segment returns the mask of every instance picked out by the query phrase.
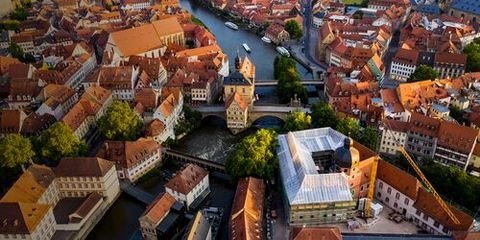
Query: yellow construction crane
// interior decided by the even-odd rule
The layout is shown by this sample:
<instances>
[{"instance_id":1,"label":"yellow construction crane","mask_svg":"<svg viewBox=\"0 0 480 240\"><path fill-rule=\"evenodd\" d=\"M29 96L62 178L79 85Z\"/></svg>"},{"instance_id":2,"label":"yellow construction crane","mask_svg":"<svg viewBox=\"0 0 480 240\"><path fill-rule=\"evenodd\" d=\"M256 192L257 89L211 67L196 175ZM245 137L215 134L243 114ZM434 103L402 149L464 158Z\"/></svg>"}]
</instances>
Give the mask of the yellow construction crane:
<instances>
[{"instance_id":1,"label":"yellow construction crane","mask_svg":"<svg viewBox=\"0 0 480 240\"><path fill-rule=\"evenodd\" d=\"M409 154L405 149L405 148L400 145L395 137L390 130L391 129L387 120L383 118L383 122L385 126L387 131L392 138L402 154L407 160L423 183L427 190L431 192L440 205L445 211L449 216L452 221L456 224L460 224L460 222L440 196L425 176L421 170ZM370 179L370 188L368 194L368 199L365 205L365 217L371 217L370 202L373 197L374 189L374 185L372 185L372 179ZM373 167L376 173L376 162Z\"/></svg>"}]
</instances>

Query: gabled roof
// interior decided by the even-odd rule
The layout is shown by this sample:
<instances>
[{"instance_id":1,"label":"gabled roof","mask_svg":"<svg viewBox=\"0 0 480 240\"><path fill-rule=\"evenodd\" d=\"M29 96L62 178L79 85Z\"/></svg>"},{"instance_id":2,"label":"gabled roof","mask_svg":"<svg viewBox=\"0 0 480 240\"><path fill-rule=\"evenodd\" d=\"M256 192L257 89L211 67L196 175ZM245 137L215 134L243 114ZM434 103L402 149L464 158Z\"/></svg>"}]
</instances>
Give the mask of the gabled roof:
<instances>
[{"instance_id":1,"label":"gabled roof","mask_svg":"<svg viewBox=\"0 0 480 240\"><path fill-rule=\"evenodd\" d=\"M152 137L162 134L165 130L165 124L161 121L158 119L154 119L146 126L145 135L145 136Z\"/></svg>"},{"instance_id":2,"label":"gabled roof","mask_svg":"<svg viewBox=\"0 0 480 240\"><path fill-rule=\"evenodd\" d=\"M57 177L71 177L75 176L102 177L111 169L115 167L114 163L110 161L101 158L95 157L78 157L74 158L62 158L57 166L53 170Z\"/></svg>"},{"instance_id":3,"label":"gabled roof","mask_svg":"<svg viewBox=\"0 0 480 240\"><path fill-rule=\"evenodd\" d=\"M263 233L262 223L265 192L265 184L263 180L251 177L240 178L238 182L228 226L230 239L246 240L253 239L262 239Z\"/></svg>"},{"instance_id":4,"label":"gabled roof","mask_svg":"<svg viewBox=\"0 0 480 240\"><path fill-rule=\"evenodd\" d=\"M383 181L394 188L410 198L410 199L415 200L417 199L417 194L418 190L421 186L419 181L415 177L383 160L380 160L378 164L377 178Z\"/></svg>"},{"instance_id":5,"label":"gabled roof","mask_svg":"<svg viewBox=\"0 0 480 240\"><path fill-rule=\"evenodd\" d=\"M45 204L29 203L21 203L17 202L13 203L0 202L0 224L0 234L28 234L32 233L48 212L51 206Z\"/></svg>"},{"instance_id":6,"label":"gabled roof","mask_svg":"<svg viewBox=\"0 0 480 240\"><path fill-rule=\"evenodd\" d=\"M427 215L431 217L437 221L441 224L445 226L450 230L455 231L468 231L473 224L473 220L470 216L454 207L448 204L450 209L460 222L460 224L455 224L438 202L435 198L432 193L428 192L422 188L418 191L418 197L413 206Z\"/></svg>"},{"instance_id":7,"label":"gabled roof","mask_svg":"<svg viewBox=\"0 0 480 240\"><path fill-rule=\"evenodd\" d=\"M180 171L171 179L165 184L165 188L171 189L175 191L186 195L192 191L205 177L208 177L208 172L204 169L196 165L192 164L188 164L184 169Z\"/></svg>"},{"instance_id":8,"label":"gabled roof","mask_svg":"<svg viewBox=\"0 0 480 240\"><path fill-rule=\"evenodd\" d=\"M225 103L225 108L228 109L229 109L231 105L235 102L243 112L244 111L248 108L248 106L247 104L240 95L236 92L234 94L230 95L230 96Z\"/></svg>"},{"instance_id":9,"label":"gabled roof","mask_svg":"<svg viewBox=\"0 0 480 240\"><path fill-rule=\"evenodd\" d=\"M340 231L338 227L293 227L291 231L290 238L288 239L293 240L342 240L342 236Z\"/></svg>"},{"instance_id":10,"label":"gabled roof","mask_svg":"<svg viewBox=\"0 0 480 240\"><path fill-rule=\"evenodd\" d=\"M117 169L124 168L128 169L147 159L150 155L160 151L160 145L156 141L143 138L141 138L135 141L106 141L96 154L96 156L108 160L113 161L118 165Z\"/></svg>"},{"instance_id":11,"label":"gabled roof","mask_svg":"<svg viewBox=\"0 0 480 240\"><path fill-rule=\"evenodd\" d=\"M235 72L234 72L230 75L224 78L224 85L248 85L248 86L252 85L252 82L243 74L236 70Z\"/></svg>"},{"instance_id":12,"label":"gabled roof","mask_svg":"<svg viewBox=\"0 0 480 240\"><path fill-rule=\"evenodd\" d=\"M36 203L51 184L55 178L54 173L50 167L34 164L33 164L24 172L3 197L0 202L15 202L32 203Z\"/></svg>"},{"instance_id":13,"label":"gabled roof","mask_svg":"<svg viewBox=\"0 0 480 240\"><path fill-rule=\"evenodd\" d=\"M477 137L480 130L469 127L464 126L454 123L446 121L442 121L440 125L438 136L438 140L437 144L440 146L446 147L453 150L469 155L473 148L476 142Z\"/></svg>"},{"instance_id":14,"label":"gabled roof","mask_svg":"<svg viewBox=\"0 0 480 240\"><path fill-rule=\"evenodd\" d=\"M151 223L156 224L157 224L162 221L169 212L171 207L175 204L176 201L175 198L168 193L164 192L159 194L157 198L150 204L140 218L144 218L148 219Z\"/></svg>"}]
</instances>

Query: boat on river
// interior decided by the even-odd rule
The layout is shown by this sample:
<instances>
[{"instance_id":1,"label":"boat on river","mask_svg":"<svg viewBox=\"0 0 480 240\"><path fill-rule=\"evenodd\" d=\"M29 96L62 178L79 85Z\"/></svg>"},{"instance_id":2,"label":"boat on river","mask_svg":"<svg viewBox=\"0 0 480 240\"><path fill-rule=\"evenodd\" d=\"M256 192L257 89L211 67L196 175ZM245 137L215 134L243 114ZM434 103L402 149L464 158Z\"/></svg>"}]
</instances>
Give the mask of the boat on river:
<instances>
[{"instance_id":1,"label":"boat on river","mask_svg":"<svg viewBox=\"0 0 480 240\"><path fill-rule=\"evenodd\" d=\"M225 25L230 28L234 30L238 30L239 29L237 25L231 22L225 22Z\"/></svg>"},{"instance_id":2,"label":"boat on river","mask_svg":"<svg viewBox=\"0 0 480 240\"><path fill-rule=\"evenodd\" d=\"M287 49L283 47L279 46L277 48L276 46L277 53L278 51L281 55L289 57L290 55Z\"/></svg>"},{"instance_id":3,"label":"boat on river","mask_svg":"<svg viewBox=\"0 0 480 240\"><path fill-rule=\"evenodd\" d=\"M271 43L272 42L270 38L269 40L269 38L265 36L261 38L262 41L266 43Z\"/></svg>"},{"instance_id":4,"label":"boat on river","mask_svg":"<svg viewBox=\"0 0 480 240\"><path fill-rule=\"evenodd\" d=\"M246 52L250 53L251 51L251 50L247 44L245 43L242 44L242 45Z\"/></svg>"}]
</instances>

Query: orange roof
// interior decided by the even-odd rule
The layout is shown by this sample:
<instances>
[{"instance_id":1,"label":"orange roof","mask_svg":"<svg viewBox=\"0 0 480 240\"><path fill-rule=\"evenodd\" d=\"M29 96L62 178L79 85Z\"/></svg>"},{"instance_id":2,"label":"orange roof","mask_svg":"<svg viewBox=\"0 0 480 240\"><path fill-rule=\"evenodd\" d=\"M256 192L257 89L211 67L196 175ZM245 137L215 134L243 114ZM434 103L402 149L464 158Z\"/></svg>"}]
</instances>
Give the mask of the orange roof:
<instances>
[{"instance_id":1,"label":"orange roof","mask_svg":"<svg viewBox=\"0 0 480 240\"><path fill-rule=\"evenodd\" d=\"M476 143L477 137L479 133L479 130L473 128L460 125L452 122L442 121L439 129L437 145L444 147L469 155L473 148Z\"/></svg>"},{"instance_id":2,"label":"orange roof","mask_svg":"<svg viewBox=\"0 0 480 240\"><path fill-rule=\"evenodd\" d=\"M377 176L380 179L413 200L416 200L417 198L418 189L420 188L420 182L415 177L383 160L380 160L378 165Z\"/></svg>"},{"instance_id":3,"label":"orange roof","mask_svg":"<svg viewBox=\"0 0 480 240\"><path fill-rule=\"evenodd\" d=\"M204 169L196 165L192 164L188 164L185 168L181 170L171 179L165 184L165 188L168 188L186 195L190 192L206 177L208 177L208 172Z\"/></svg>"},{"instance_id":4,"label":"orange roof","mask_svg":"<svg viewBox=\"0 0 480 240\"><path fill-rule=\"evenodd\" d=\"M157 119L154 119L148 124L145 131L146 131L145 136L152 137L162 134L165 130L165 124L161 121Z\"/></svg>"},{"instance_id":5,"label":"orange roof","mask_svg":"<svg viewBox=\"0 0 480 240\"><path fill-rule=\"evenodd\" d=\"M340 231L338 227L293 227L291 230L290 238L288 239L293 240L342 240L342 236Z\"/></svg>"},{"instance_id":6,"label":"orange roof","mask_svg":"<svg viewBox=\"0 0 480 240\"><path fill-rule=\"evenodd\" d=\"M183 33L183 30L176 17L168 17L170 18L163 19L137 27L115 32L111 33L110 37L113 39L114 43L123 56L128 56L135 55L159 48L165 45L163 44L162 38L168 35L178 33Z\"/></svg>"},{"instance_id":7,"label":"orange roof","mask_svg":"<svg viewBox=\"0 0 480 240\"><path fill-rule=\"evenodd\" d=\"M421 188L418 193L418 197L413 206L427 215L431 217L437 221L441 224L445 226L450 230L455 231L468 231L472 225L473 220L470 216L454 207L450 205L449 206L450 209L460 222L460 224L455 224L445 211L440 205L433 195L433 194Z\"/></svg>"},{"instance_id":8,"label":"orange roof","mask_svg":"<svg viewBox=\"0 0 480 240\"><path fill-rule=\"evenodd\" d=\"M53 170L56 176L59 177L85 176L96 177L104 177L107 172L111 169L115 167L113 162L103 159L96 157L73 157L71 158L62 158L57 166Z\"/></svg>"},{"instance_id":9,"label":"orange roof","mask_svg":"<svg viewBox=\"0 0 480 240\"><path fill-rule=\"evenodd\" d=\"M394 62L398 62L400 63L412 65L416 65L418 60L419 52L415 49L411 49L413 50L408 49L400 48L393 59Z\"/></svg>"},{"instance_id":10,"label":"orange roof","mask_svg":"<svg viewBox=\"0 0 480 240\"><path fill-rule=\"evenodd\" d=\"M216 44L212 44L212 45L205 46L197 48L188 49L181 51L178 52L174 55L177 57L183 57L200 56L214 53L218 53L222 51L220 47Z\"/></svg>"},{"instance_id":11,"label":"orange roof","mask_svg":"<svg viewBox=\"0 0 480 240\"><path fill-rule=\"evenodd\" d=\"M156 224L157 224L162 221L165 216L169 213L170 209L174 204L176 202L175 198L168 193L164 192L159 194L157 198L150 204L142 215L142 217L146 217L151 223Z\"/></svg>"},{"instance_id":12,"label":"orange roof","mask_svg":"<svg viewBox=\"0 0 480 240\"><path fill-rule=\"evenodd\" d=\"M258 179L253 177L248 177L239 179L235 195L228 226L230 239L246 240L249 239L261 239L263 229L262 225L264 200L265 194L265 184L262 179Z\"/></svg>"},{"instance_id":13,"label":"orange roof","mask_svg":"<svg viewBox=\"0 0 480 240\"><path fill-rule=\"evenodd\" d=\"M225 105L227 109L235 102L239 107L242 111L244 111L246 110L248 106L247 104L240 95L236 92L234 94L230 95L230 96L225 103Z\"/></svg>"},{"instance_id":14,"label":"orange roof","mask_svg":"<svg viewBox=\"0 0 480 240\"><path fill-rule=\"evenodd\" d=\"M98 151L96 155L98 157L112 161L116 162L117 169L124 168L128 169L138 164L147 159L150 155L155 153L159 154L160 150L160 146L156 141L143 138L140 138L135 141L109 141L108 139Z\"/></svg>"},{"instance_id":15,"label":"orange roof","mask_svg":"<svg viewBox=\"0 0 480 240\"><path fill-rule=\"evenodd\" d=\"M422 134L433 137L437 137L438 136L438 132L440 125L440 120L433 118L429 117L419 113L413 112L411 116L410 123L410 131Z\"/></svg>"},{"instance_id":16,"label":"orange roof","mask_svg":"<svg viewBox=\"0 0 480 240\"><path fill-rule=\"evenodd\" d=\"M0 56L0 75L2 75L8 72L10 64L19 64L21 63L18 59L14 58Z\"/></svg>"},{"instance_id":17,"label":"orange roof","mask_svg":"<svg viewBox=\"0 0 480 240\"><path fill-rule=\"evenodd\" d=\"M0 202L0 222L2 223L0 226L0 234L29 234L33 232L40 223L51 207L45 204L29 203L21 203L17 202L13 203Z\"/></svg>"},{"instance_id":18,"label":"orange roof","mask_svg":"<svg viewBox=\"0 0 480 240\"><path fill-rule=\"evenodd\" d=\"M48 167L40 165L33 164L24 172L3 197L0 202L14 202L33 203L37 203L40 198L53 181L55 176L52 170Z\"/></svg>"},{"instance_id":19,"label":"orange roof","mask_svg":"<svg viewBox=\"0 0 480 240\"><path fill-rule=\"evenodd\" d=\"M22 110L9 110L5 109L0 111L0 132L3 133L18 133L20 132L25 115Z\"/></svg>"}]
</instances>

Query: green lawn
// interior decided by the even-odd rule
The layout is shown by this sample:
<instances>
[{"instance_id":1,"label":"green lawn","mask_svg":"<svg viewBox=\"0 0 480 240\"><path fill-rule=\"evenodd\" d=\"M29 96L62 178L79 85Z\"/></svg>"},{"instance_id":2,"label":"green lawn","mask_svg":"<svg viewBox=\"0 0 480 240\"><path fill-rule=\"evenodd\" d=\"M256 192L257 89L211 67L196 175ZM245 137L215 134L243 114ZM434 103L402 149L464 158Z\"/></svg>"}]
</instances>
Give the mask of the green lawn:
<instances>
[{"instance_id":1,"label":"green lawn","mask_svg":"<svg viewBox=\"0 0 480 240\"><path fill-rule=\"evenodd\" d=\"M368 2L368 0L343 0L343 3L346 5L362 5L362 3L367 4Z\"/></svg>"}]
</instances>

